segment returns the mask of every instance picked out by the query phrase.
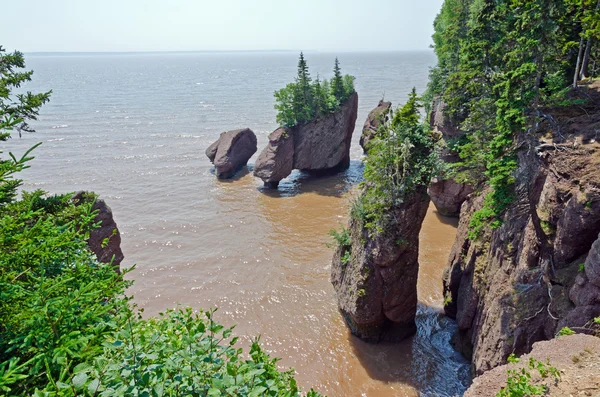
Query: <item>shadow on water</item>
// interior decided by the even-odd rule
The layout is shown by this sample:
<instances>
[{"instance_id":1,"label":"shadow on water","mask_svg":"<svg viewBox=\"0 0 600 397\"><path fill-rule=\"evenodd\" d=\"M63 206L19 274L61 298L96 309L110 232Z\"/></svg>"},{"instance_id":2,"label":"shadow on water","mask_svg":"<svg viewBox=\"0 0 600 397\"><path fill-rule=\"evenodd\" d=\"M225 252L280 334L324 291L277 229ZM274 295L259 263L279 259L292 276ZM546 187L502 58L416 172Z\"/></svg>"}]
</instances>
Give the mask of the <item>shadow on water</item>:
<instances>
[{"instance_id":1,"label":"shadow on water","mask_svg":"<svg viewBox=\"0 0 600 397\"><path fill-rule=\"evenodd\" d=\"M390 343L370 344L362 341L354 336L349 336L353 350L370 377L388 383L405 383L417 389L422 397L439 397L462 396L471 382L469 362L451 347L450 340L457 327L455 322L442 314L439 309L419 303L416 320L418 333L409 339L399 343Z\"/></svg>"},{"instance_id":2,"label":"shadow on water","mask_svg":"<svg viewBox=\"0 0 600 397\"><path fill-rule=\"evenodd\" d=\"M248 165L241 168L237 171L236 172L233 177L225 179L216 178L219 183L223 183L228 184L236 182L245 177L251 173L253 169L253 165ZM216 177L215 171L215 167L214 166L210 169L210 173Z\"/></svg>"},{"instance_id":3,"label":"shadow on water","mask_svg":"<svg viewBox=\"0 0 600 397\"><path fill-rule=\"evenodd\" d=\"M334 174L328 175L315 175L297 170L294 170L291 175L281 181L277 189L272 189L262 186L258 188L260 192L268 196L276 198L283 197L292 197L306 193L313 193L324 196L335 197L340 197L350 189L354 185L362 181L364 165L362 161L358 160L351 160L349 168Z\"/></svg>"},{"instance_id":4,"label":"shadow on water","mask_svg":"<svg viewBox=\"0 0 600 397\"><path fill-rule=\"evenodd\" d=\"M456 228L457 228L459 223L459 219L456 217L452 217L443 215L439 213L436 208L434 212L438 221L443 224L446 225L450 225Z\"/></svg>"}]
</instances>

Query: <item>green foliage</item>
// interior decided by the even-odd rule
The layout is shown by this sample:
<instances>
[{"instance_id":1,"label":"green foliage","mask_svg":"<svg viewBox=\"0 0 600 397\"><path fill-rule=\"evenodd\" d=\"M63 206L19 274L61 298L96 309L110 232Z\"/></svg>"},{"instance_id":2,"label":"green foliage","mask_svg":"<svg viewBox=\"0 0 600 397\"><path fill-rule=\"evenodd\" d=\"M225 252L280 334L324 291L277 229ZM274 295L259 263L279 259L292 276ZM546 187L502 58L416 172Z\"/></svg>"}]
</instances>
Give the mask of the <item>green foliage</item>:
<instances>
[{"instance_id":1,"label":"green foliage","mask_svg":"<svg viewBox=\"0 0 600 397\"><path fill-rule=\"evenodd\" d=\"M452 297L451 295L447 295L447 297L446 295L443 302L443 306L447 306L451 304L452 302Z\"/></svg>"},{"instance_id":2,"label":"green foliage","mask_svg":"<svg viewBox=\"0 0 600 397\"><path fill-rule=\"evenodd\" d=\"M345 101L355 92L354 85L354 77L348 75L342 76L337 57L334 68L334 77L330 83L326 80L321 81L318 75L314 82L310 76L308 66L302 53L300 53L297 76L294 83L290 83L274 93L276 102L274 107L277 111L277 121L281 126L292 127L299 124L303 124L328 114L336 112Z\"/></svg>"},{"instance_id":3,"label":"green foliage","mask_svg":"<svg viewBox=\"0 0 600 397\"><path fill-rule=\"evenodd\" d=\"M389 210L394 206L402 203L404 199L418 187L427 186L432 176L438 172L440 162L434 147L435 141L428 126L420 121L419 109L422 107L419 99L413 89L406 104L390 115L390 121L383 124L375 139L370 146L365 165L363 191L352 207L351 216L361 221L366 228L373 232L381 232L392 219L389 215Z\"/></svg>"},{"instance_id":4,"label":"green foliage","mask_svg":"<svg viewBox=\"0 0 600 397\"><path fill-rule=\"evenodd\" d=\"M343 247L350 246L351 242L350 234L348 229L344 227L343 226L339 232L335 229L331 229L329 233L329 234L334 240L337 244L339 246Z\"/></svg>"},{"instance_id":5,"label":"green foliage","mask_svg":"<svg viewBox=\"0 0 600 397\"><path fill-rule=\"evenodd\" d=\"M585 271L585 263L580 263L582 264L579 264L578 268L578 272L580 272L580 273Z\"/></svg>"},{"instance_id":6,"label":"green foliage","mask_svg":"<svg viewBox=\"0 0 600 397\"><path fill-rule=\"evenodd\" d=\"M538 109L548 106L572 104L567 98L569 83L581 37L596 37L600 26L597 0L514 0L502 2L487 0L445 0L434 24L434 47L439 63L430 73L430 81L426 95L426 101L441 100L447 105L443 113L460 128L464 135L455 149L462 161L455 166L460 178L473 184L486 183L492 188L485 200L484 206L471 220L471 238L476 238L488 226L495 228L501 225L502 215L514 200L514 172L518 165L516 153L517 141L536 129ZM590 40L591 45L598 47L598 41Z\"/></svg>"},{"instance_id":7,"label":"green foliage","mask_svg":"<svg viewBox=\"0 0 600 397\"><path fill-rule=\"evenodd\" d=\"M0 157L0 395L21 396L74 396L85 395L162 396L166 395L215 396L299 396L300 392L290 371L278 372L276 361L261 350L257 340L253 342L248 359L241 359L242 351L234 346L237 339L231 337L231 331L212 321L213 312L194 314L190 309L170 311L160 318L144 320L136 316L124 292L131 284L111 264L100 263L88 247L87 242L97 214L92 209L95 197L92 193L75 203L71 194L49 195L43 191L23 192L17 199L17 190L22 182L15 175L28 166L33 148L20 157L10 154L9 158ZM39 107L48 100L49 93L11 96L10 89L29 79L31 72L18 73L24 65L21 53L3 55L0 50L0 141L8 140L12 128L31 131L26 122L37 117ZM306 395L316 397L320 395L312 390Z\"/></svg>"},{"instance_id":8,"label":"green foliage","mask_svg":"<svg viewBox=\"0 0 600 397\"><path fill-rule=\"evenodd\" d=\"M558 332L557 337L558 337L570 335L574 335L576 333L568 327L564 327Z\"/></svg>"},{"instance_id":9,"label":"green foliage","mask_svg":"<svg viewBox=\"0 0 600 397\"><path fill-rule=\"evenodd\" d=\"M70 380L59 387L69 391L65 395L134 396L155 396L174 395L205 396L299 396L299 390L293 377L293 371L280 372L277 367L277 359L273 359L260 348L257 339L252 342L248 358L244 359L241 348L236 348L237 337L232 337L233 328L226 328L214 321L214 311L195 313L189 308L168 311L157 318L131 320L126 326L103 344L104 351L91 362L76 367ZM70 394L73 388L77 394Z\"/></svg>"},{"instance_id":10,"label":"green foliage","mask_svg":"<svg viewBox=\"0 0 600 397\"><path fill-rule=\"evenodd\" d=\"M0 141L6 141L15 128L21 135L21 131L33 131L26 122L30 120L35 120L39 113L39 108L49 100L51 91L45 93L35 94L28 92L16 95L12 94L12 90L31 80L32 71L21 71L25 66L23 54L17 51L8 54L0 45ZM13 178L15 174L29 167L25 164L31 159L30 154L34 147L18 158L10 152L10 159L0 158L0 178L3 182L0 186L0 209L15 198L18 187L21 185L21 180Z\"/></svg>"},{"instance_id":11,"label":"green foliage","mask_svg":"<svg viewBox=\"0 0 600 397\"><path fill-rule=\"evenodd\" d=\"M351 261L351 251L347 249L346 249L341 257L341 259L340 260L343 265L346 265L350 263Z\"/></svg>"},{"instance_id":12,"label":"green foliage","mask_svg":"<svg viewBox=\"0 0 600 397\"><path fill-rule=\"evenodd\" d=\"M551 376L558 380L560 379L560 373L558 369L552 366L548 362L545 364L530 357L527 367L519 369L511 369L507 370L508 377L506 386L501 389L496 395L496 397L530 397L538 395L545 395L548 388L544 385L533 385L530 370L536 370L543 379ZM518 363L519 359L512 354L508 358L508 363Z\"/></svg>"}]
</instances>

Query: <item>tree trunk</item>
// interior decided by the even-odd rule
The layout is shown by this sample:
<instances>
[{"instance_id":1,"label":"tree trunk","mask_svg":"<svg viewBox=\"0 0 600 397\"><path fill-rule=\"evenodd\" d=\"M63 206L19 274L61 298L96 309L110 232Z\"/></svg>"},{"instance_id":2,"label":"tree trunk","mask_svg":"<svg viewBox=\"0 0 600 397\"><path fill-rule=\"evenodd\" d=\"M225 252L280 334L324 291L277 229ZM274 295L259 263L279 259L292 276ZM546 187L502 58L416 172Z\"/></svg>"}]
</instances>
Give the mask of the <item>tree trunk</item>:
<instances>
[{"instance_id":1,"label":"tree trunk","mask_svg":"<svg viewBox=\"0 0 600 397\"><path fill-rule=\"evenodd\" d=\"M593 46L593 38L594 37L590 36L587 41L587 42L583 59L579 77L582 79L587 77L589 72L588 70L589 66L590 55L592 44ZM595 14L596 12L597 14L600 9L600 0L598 0L598 1L595 8Z\"/></svg>"},{"instance_id":2,"label":"tree trunk","mask_svg":"<svg viewBox=\"0 0 600 397\"><path fill-rule=\"evenodd\" d=\"M580 72L579 77L581 80L587 77L588 77L589 71L588 72L591 49L593 43L593 39L591 36L587 41L584 54Z\"/></svg>"},{"instance_id":3,"label":"tree trunk","mask_svg":"<svg viewBox=\"0 0 600 397\"><path fill-rule=\"evenodd\" d=\"M580 69L582 59L584 43L584 39L585 38L581 37L580 42L578 55L576 65L576 67L573 79L573 88L577 88L577 85Z\"/></svg>"}]
</instances>

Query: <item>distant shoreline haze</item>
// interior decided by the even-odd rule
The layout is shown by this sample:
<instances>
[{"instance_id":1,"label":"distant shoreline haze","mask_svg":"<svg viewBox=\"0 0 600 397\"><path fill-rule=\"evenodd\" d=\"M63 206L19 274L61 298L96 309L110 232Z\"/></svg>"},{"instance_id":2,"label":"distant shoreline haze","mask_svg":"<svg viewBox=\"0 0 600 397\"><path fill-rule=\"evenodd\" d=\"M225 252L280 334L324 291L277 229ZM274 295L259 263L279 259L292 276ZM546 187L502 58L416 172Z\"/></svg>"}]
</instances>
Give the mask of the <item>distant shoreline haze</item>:
<instances>
[{"instance_id":1,"label":"distant shoreline haze","mask_svg":"<svg viewBox=\"0 0 600 397\"><path fill-rule=\"evenodd\" d=\"M338 51L334 50L287 50L283 49L279 50L201 50L179 51L88 51L36 51L22 52L26 55L31 56L58 56L81 55L137 55L168 54L246 54L269 53L275 54L284 53L298 54L302 51L307 54L364 54L371 53L375 54L380 53L384 54L393 53L401 53L405 54L412 53L421 53L428 52L433 53L433 49L414 50L342 50Z\"/></svg>"}]
</instances>

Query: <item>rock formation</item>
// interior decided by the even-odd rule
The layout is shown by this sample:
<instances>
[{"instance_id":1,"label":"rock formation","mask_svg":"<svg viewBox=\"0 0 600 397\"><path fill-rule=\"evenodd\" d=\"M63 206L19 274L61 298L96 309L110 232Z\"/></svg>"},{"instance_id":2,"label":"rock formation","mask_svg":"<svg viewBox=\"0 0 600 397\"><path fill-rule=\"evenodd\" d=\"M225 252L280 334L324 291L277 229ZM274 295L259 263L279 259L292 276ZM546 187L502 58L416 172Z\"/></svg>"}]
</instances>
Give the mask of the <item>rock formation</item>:
<instances>
[{"instance_id":1,"label":"rock formation","mask_svg":"<svg viewBox=\"0 0 600 397\"><path fill-rule=\"evenodd\" d=\"M221 133L219 139L207 148L206 154L210 161L214 164L216 176L223 179L231 178L238 170L246 165L248 161L257 150L257 140L253 131L248 128L243 129L234 130Z\"/></svg>"},{"instance_id":2,"label":"rock formation","mask_svg":"<svg viewBox=\"0 0 600 397\"><path fill-rule=\"evenodd\" d=\"M444 274L445 308L446 314L456 319L460 330L455 339L456 345L465 353L472 356L473 369L479 374L504 363L510 353L521 354L529 352L536 341L553 338L563 326L581 327L600 314L600 287L598 258L600 246L600 147L596 144L574 146L570 142L564 148L537 154L535 149L519 151L519 167L515 175L517 198L504 215L502 227L489 229L477 240L467 239L470 218L475 211L482 207L485 191L477 196L470 196L462 206L457 236Z\"/></svg>"},{"instance_id":3,"label":"rock formation","mask_svg":"<svg viewBox=\"0 0 600 397\"><path fill-rule=\"evenodd\" d=\"M362 132L360 139L360 145L365 153L371 140L375 138L379 126L383 124L386 120L391 107L391 102L385 102L382 100L380 100L377 106L369 113L367 118L364 124Z\"/></svg>"},{"instance_id":4,"label":"rock formation","mask_svg":"<svg viewBox=\"0 0 600 397\"><path fill-rule=\"evenodd\" d=\"M331 280L335 290L339 307L352 333L365 341L398 341L416 332L415 317L417 307L418 239L422 223L428 208L429 200L424 187L419 187L402 202L390 211L397 222L381 232L371 234L357 220L351 219L349 227L351 245L339 246L334 255L331 273Z\"/></svg>"},{"instance_id":5,"label":"rock formation","mask_svg":"<svg viewBox=\"0 0 600 397\"><path fill-rule=\"evenodd\" d=\"M262 179L267 187L276 187L280 180L289 175L294 168L294 136L287 128L279 128L269 135L269 143L261 153L258 158L256 163L261 167L255 167L254 175Z\"/></svg>"},{"instance_id":6,"label":"rock formation","mask_svg":"<svg viewBox=\"0 0 600 397\"><path fill-rule=\"evenodd\" d=\"M445 216L458 217L460 213L460 209L462 204L466 199L474 190L472 186L464 183L459 183L452 179L435 178L431 183L428 189L428 194L440 214Z\"/></svg>"},{"instance_id":7,"label":"rock formation","mask_svg":"<svg viewBox=\"0 0 600 397\"><path fill-rule=\"evenodd\" d=\"M434 99L430 115L430 124L433 130L436 131L448 139L448 138L452 139L460 136L461 132L458 127L458 122L452 119L444 112L446 105L440 97Z\"/></svg>"},{"instance_id":8,"label":"rock formation","mask_svg":"<svg viewBox=\"0 0 600 397\"><path fill-rule=\"evenodd\" d=\"M565 336L547 341L538 342L534 344L531 353L520 358L520 363L503 365L487 372L481 376L476 378L471 386L465 393L463 397L495 397L502 387L506 386L508 377L507 370L520 369L524 368L532 375L531 379L532 385L545 385L549 391L543 395L553 397L578 396L597 396L600 390L600 338L582 334ZM557 368L561 374L560 380L556 383L553 376L541 377L537 371L528 367L530 357L546 365L549 361L551 366Z\"/></svg>"},{"instance_id":9,"label":"rock formation","mask_svg":"<svg viewBox=\"0 0 600 397\"><path fill-rule=\"evenodd\" d=\"M95 200L91 210L99 212L94 219L94 223L99 224L99 228L93 229L88 240L88 245L90 249L97 257L98 261L105 263L112 263L116 270L119 271L120 264L124 258L120 245L121 241L120 233L113 217L111 209L103 199L98 199L94 193L79 191L72 198L76 206L77 205Z\"/></svg>"},{"instance_id":10,"label":"rock formation","mask_svg":"<svg viewBox=\"0 0 600 397\"><path fill-rule=\"evenodd\" d=\"M439 213L445 216L459 217L461 205L474 190L472 186L463 182L459 182L455 179L441 175L431 182L428 192L431 199ZM446 142L459 136L463 133L455 126L459 123L450 119L444 112L445 105L439 98L433 101L433 107L430 117L430 125L433 131L439 133ZM457 154L452 152L448 149L442 149L440 155L443 160L448 163L455 163L460 160Z\"/></svg>"},{"instance_id":11,"label":"rock formation","mask_svg":"<svg viewBox=\"0 0 600 397\"><path fill-rule=\"evenodd\" d=\"M281 179L289 175L293 169L317 173L330 172L348 168L350 160L349 150L357 116L358 96L355 92L341 107L339 111L302 125L291 128L281 127L270 134L268 145L264 148L255 164L254 175L261 178L268 187L276 187Z\"/></svg>"}]
</instances>

